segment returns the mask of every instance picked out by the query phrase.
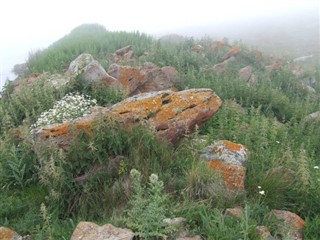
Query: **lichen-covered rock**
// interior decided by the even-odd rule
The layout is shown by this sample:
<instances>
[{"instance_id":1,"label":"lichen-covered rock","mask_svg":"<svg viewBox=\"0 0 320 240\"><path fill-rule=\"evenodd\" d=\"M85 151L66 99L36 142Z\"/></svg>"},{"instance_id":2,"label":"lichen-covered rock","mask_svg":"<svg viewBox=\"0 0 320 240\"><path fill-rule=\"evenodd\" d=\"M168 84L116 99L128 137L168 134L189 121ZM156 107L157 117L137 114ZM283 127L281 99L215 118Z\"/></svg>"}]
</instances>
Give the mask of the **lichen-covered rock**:
<instances>
[{"instance_id":1,"label":"lichen-covered rock","mask_svg":"<svg viewBox=\"0 0 320 240\"><path fill-rule=\"evenodd\" d=\"M192 48L193 53L194 52L200 53L204 51L204 48L199 44L198 44L196 45Z\"/></svg>"},{"instance_id":2,"label":"lichen-covered rock","mask_svg":"<svg viewBox=\"0 0 320 240\"><path fill-rule=\"evenodd\" d=\"M101 65L101 64L92 57L92 55L84 53L84 54L79 55L75 60L71 62L67 71L66 74L75 77L79 75L86 81L91 82L97 82L101 81L109 86L118 88L119 84L118 80L109 75Z\"/></svg>"},{"instance_id":3,"label":"lichen-covered rock","mask_svg":"<svg viewBox=\"0 0 320 240\"><path fill-rule=\"evenodd\" d=\"M304 226L305 222L303 219L296 214L292 212L283 210L272 210L272 214L274 214L278 220L279 219L280 220L284 223L278 226L278 232L282 234L282 236L289 237L285 239L299 240L302 240L303 238L302 230Z\"/></svg>"},{"instance_id":4,"label":"lichen-covered rock","mask_svg":"<svg viewBox=\"0 0 320 240\"><path fill-rule=\"evenodd\" d=\"M240 46L236 46L232 48L228 51L228 52L224 54L223 59L223 61L232 57L235 57L241 50Z\"/></svg>"},{"instance_id":5,"label":"lichen-covered rock","mask_svg":"<svg viewBox=\"0 0 320 240\"><path fill-rule=\"evenodd\" d=\"M0 227L0 240L22 240L22 237L20 236L15 232L9 228L5 227Z\"/></svg>"},{"instance_id":6,"label":"lichen-covered rock","mask_svg":"<svg viewBox=\"0 0 320 240\"><path fill-rule=\"evenodd\" d=\"M253 67L249 65L245 67L240 69L239 72L239 77L244 80L247 81L249 81L252 75L253 68L251 68Z\"/></svg>"},{"instance_id":7,"label":"lichen-covered rock","mask_svg":"<svg viewBox=\"0 0 320 240\"><path fill-rule=\"evenodd\" d=\"M71 125L76 129L82 129L89 133L94 121L99 119L102 116L107 116L123 124L133 124L142 120L151 126L159 136L168 141L175 144L188 132L192 131L196 125L200 125L204 122L212 117L219 109L222 103L221 99L210 89L191 89L179 92L175 92L170 90L140 94L126 99L123 101L108 108L97 108L94 112L87 116L77 119L73 121L55 125L47 126L36 130L36 136L43 138L55 138L55 141L59 146L68 145L66 138L70 132Z\"/></svg>"},{"instance_id":8,"label":"lichen-covered rock","mask_svg":"<svg viewBox=\"0 0 320 240\"><path fill-rule=\"evenodd\" d=\"M127 229L117 228L110 224L106 224L102 226L100 226L94 223L90 222L80 222L73 233L70 240L104 240L108 239L113 240L132 240L134 236L133 232L131 230Z\"/></svg>"},{"instance_id":9,"label":"lichen-covered rock","mask_svg":"<svg viewBox=\"0 0 320 240\"><path fill-rule=\"evenodd\" d=\"M244 184L246 169L246 165L248 157L247 155L248 149L243 145L224 140L218 141L208 147L202 156L206 161L207 159L210 168L221 173L222 177L226 184L228 190L235 191L244 191Z\"/></svg>"},{"instance_id":10,"label":"lichen-covered rock","mask_svg":"<svg viewBox=\"0 0 320 240\"><path fill-rule=\"evenodd\" d=\"M218 73L222 73L225 72L227 64L230 62L235 60L235 56L234 58L233 56L229 58L220 63L216 64L215 64L212 68L208 69Z\"/></svg>"},{"instance_id":11,"label":"lichen-covered rock","mask_svg":"<svg viewBox=\"0 0 320 240\"><path fill-rule=\"evenodd\" d=\"M173 88L173 85L175 78L173 70L169 70L165 68L164 70L158 67L152 63L146 63L141 67L121 66L114 63L109 66L108 73L113 77L117 79L127 91L131 95L147 92L164 90Z\"/></svg>"}]
</instances>

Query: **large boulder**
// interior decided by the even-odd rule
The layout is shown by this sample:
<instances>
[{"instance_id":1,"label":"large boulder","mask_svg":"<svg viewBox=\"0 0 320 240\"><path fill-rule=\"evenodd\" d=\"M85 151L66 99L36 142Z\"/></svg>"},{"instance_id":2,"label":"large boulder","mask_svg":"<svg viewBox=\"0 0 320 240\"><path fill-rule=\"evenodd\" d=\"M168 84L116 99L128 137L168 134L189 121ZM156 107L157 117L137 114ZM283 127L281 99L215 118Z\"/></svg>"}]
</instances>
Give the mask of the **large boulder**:
<instances>
[{"instance_id":1,"label":"large boulder","mask_svg":"<svg viewBox=\"0 0 320 240\"><path fill-rule=\"evenodd\" d=\"M140 93L164 90L173 88L174 81L176 77L174 70L165 69L157 67L154 63L146 63L141 67L120 66L120 65L114 63L109 66L108 73L113 77L117 79L127 91L129 95L134 95Z\"/></svg>"},{"instance_id":2,"label":"large boulder","mask_svg":"<svg viewBox=\"0 0 320 240\"><path fill-rule=\"evenodd\" d=\"M85 81L92 82L100 82L100 81L108 85L109 86L115 87L119 87L119 83L118 80L109 75L98 61L94 59L92 55L85 53L80 55L75 59L75 60L71 62L67 71L66 74L71 76L76 77L80 75Z\"/></svg>"},{"instance_id":3,"label":"large boulder","mask_svg":"<svg viewBox=\"0 0 320 240\"><path fill-rule=\"evenodd\" d=\"M108 239L113 240L132 240L134 236L133 232L131 230L127 229L117 228L110 224L106 224L102 226L100 226L94 223L90 222L80 222L73 233L70 240L104 240Z\"/></svg>"},{"instance_id":4,"label":"large boulder","mask_svg":"<svg viewBox=\"0 0 320 240\"><path fill-rule=\"evenodd\" d=\"M15 232L9 228L5 227L0 227L0 240L22 240L22 237L20 236Z\"/></svg>"},{"instance_id":5,"label":"large boulder","mask_svg":"<svg viewBox=\"0 0 320 240\"><path fill-rule=\"evenodd\" d=\"M222 103L221 99L210 89L191 89L179 92L175 92L170 90L140 94L126 99L123 101L108 108L99 108L87 116L77 119L73 121L44 127L36 130L36 136L43 138L54 138L56 143L61 146L68 145L68 141L66 139L71 131L70 128L72 126L77 129L83 129L89 133L92 126L93 122L104 116L110 117L122 124L133 124L142 120L151 126L159 136L168 141L175 144L188 132L192 131L196 126L201 124L212 117L219 109Z\"/></svg>"},{"instance_id":6,"label":"large boulder","mask_svg":"<svg viewBox=\"0 0 320 240\"><path fill-rule=\"evenodd\" d=\"M203 158L208 161L209 168L219 172L223 179L226 184L227 189L230 191L244 191L244 184L246 169L246 165L248 157L247 154L248 150L245 146L225 140L220 140L222 141L217 141L208 147L206 149L202 157Z\"/></svg>"}]
</instances>

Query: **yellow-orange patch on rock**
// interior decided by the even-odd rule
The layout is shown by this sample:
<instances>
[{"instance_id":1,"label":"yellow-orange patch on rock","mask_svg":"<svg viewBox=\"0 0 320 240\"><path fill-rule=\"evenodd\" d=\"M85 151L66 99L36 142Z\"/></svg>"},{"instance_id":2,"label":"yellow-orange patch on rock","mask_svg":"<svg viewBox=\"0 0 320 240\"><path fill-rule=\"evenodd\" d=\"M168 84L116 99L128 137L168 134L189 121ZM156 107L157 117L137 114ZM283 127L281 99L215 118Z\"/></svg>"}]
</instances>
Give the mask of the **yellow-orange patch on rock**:
<instances>
[{"instance_id":1,"label":"yellow-orange patch on rock","mask_svg":"<svg viewBox=\"0 0 320 240\"><path fill-rule=\"evenodd\" d=\"M240 191L244 190L244 181L246 170L246 168L221 161L217 160L212 160L214 161L209 161L209 168L220 172L224 181L225 181L228 190L236 191Z\"/></svg>"}]
</instances>

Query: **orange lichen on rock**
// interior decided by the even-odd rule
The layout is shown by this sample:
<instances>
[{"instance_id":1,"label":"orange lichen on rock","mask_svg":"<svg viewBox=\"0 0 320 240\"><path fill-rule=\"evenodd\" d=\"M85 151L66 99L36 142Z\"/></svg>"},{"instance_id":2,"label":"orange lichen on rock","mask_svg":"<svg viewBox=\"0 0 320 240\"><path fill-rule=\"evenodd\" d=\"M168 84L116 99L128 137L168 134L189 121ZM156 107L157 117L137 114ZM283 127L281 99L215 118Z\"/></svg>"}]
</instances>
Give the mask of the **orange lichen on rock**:
<instances>
[{"instance_id":1,"label":"orange lichen on rock","mask_svg":"<svg viewBox=\"0 0 320 240\"><path fill-rule=\"evenodd\" d=\"M19 237L17 233L16 233L12 230L6 227L0 227L0 240L11 240L18 239L18 237Z\"/></svg>"},{"instance_id":2,"label":"orange lichen on rock","mask_svg":"<svg viewBox=\"0 0 320 240\"><path fill-rule=\"evenodd\" d=\"M222 143L225 148L231 151L235 152L239 151L243 149L246 151L248 151L248 149L243 145L236 143L226 140L222 140Z\"/></svg>"},{"instance_id":3,"label":"orange lichen on rock","mask_svg":"<svg viewBox=\"0 0 320 240\"><path fill-rule=\"evenodd\" d=\"M224 53L223 60L225 60L233 56L236 56L241 50L240 46L236 46L232 48L225 54Z\"/></svg>"},{"instance_id":4,"label":"orange lichen on rock","mask_svg":"<svg viewBox=\"0 0 320 240\"><path fill-rule=\"evenodd\" d=\"M303 228L305 223L305 222L301 217L294 213L289 211L281 210L272 210L273 214L279 219L284 221L284 222L292 227L292 229L299 230Z\"/></svg>"},{"instance_id":5,"label":"orange lichen on rock","mask_svg":"<svg viewBox=\"0 0 320 240\"><path fill-rule=\"evenodd\" d=\"M244 189L244 182L246 170L246 168L241 166L237 166L232 164L217 160L212 160L214 161L209 161L209 168L220 172L224 181L225 181L228 190L235 191L243 191Z\"/></svg>"},{"instance_id":6,"label":"orange lichen on rock","mask_svg":"<svg viewBox=\"0 0 320 240\"><path fill-rule=\"evenodd\" d=\"M156 133L163 138L174 144L188 132L193 130L197 124L198 126L213 116L219 109L222 103L221 99L210 89L191 89L179 92L174 92L170 90L155 92L141 94L128 98L123 101L108 108L101 108L96 112L83 118L79 118L73 121L56 125L48 126L38 130L36 135L43 138L54 137L62 137L69 134L72 129L79 130L84 130L88 133L90 133L94 121L98 120L102 116L107 116L117 121L122 124L131 124L142 121L147 122L151 127L155 129Z\"/></svg>"}]
</instances>

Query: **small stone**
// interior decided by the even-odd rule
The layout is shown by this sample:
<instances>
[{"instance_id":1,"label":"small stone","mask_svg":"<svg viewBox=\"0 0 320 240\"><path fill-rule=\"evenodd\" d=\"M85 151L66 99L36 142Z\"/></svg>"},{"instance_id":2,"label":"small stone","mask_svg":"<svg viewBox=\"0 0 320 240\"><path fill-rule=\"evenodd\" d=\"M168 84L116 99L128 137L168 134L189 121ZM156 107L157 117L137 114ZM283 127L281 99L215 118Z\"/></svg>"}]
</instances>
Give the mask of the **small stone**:
<instances>
[{"instance_id":1,"label":"small stone","mask_svg":"<svg viewBox=\"0 0 320 240\"><path fill-rule=\"evenodd\" d=\"M186 220L186 219L182 217L178 217L176 218L171 218L173 219L168 218L164 219L163 222L170 226L177 227L181 227L185 224Z\"/></svg>"},{"instance_id":2,"label":"small stone","mask_svg":"<svg viewBox=\"0 0 320 240\"><path fill-rule=\"evenodd\" d=\"M110 224L106 224L102 226L100 226L94 223L90 222L80 222L73 233L70 240L104 240L108 239L117 240L132 240L134 236L133 232L131 230L127 229L117 228Z\"/></svg>"},{"instance_id":3,"label":"small stone","mask_svg":"<svg viewBox=\"0 0 320 240\"><path fill-rule=\"evenodd\" d=\"M226 215L229 216L237 218L240 218L244 216L244 211L242 207L237 207L233 208L227 208L225 212Z\"/></svg>"}]
</instances>

